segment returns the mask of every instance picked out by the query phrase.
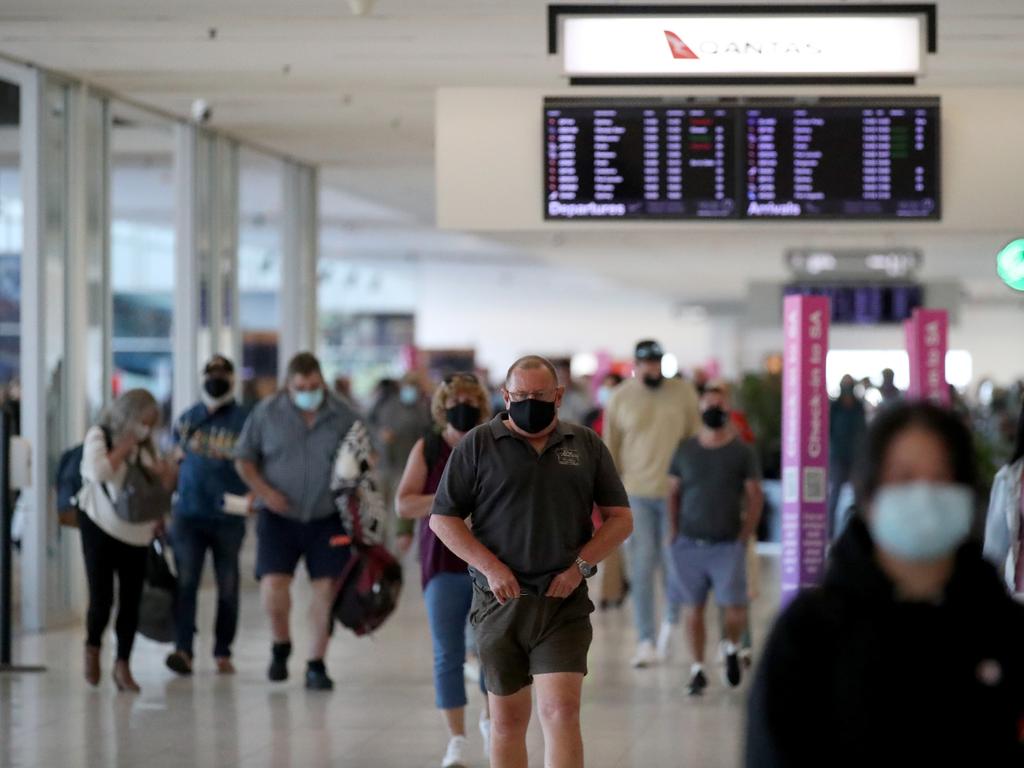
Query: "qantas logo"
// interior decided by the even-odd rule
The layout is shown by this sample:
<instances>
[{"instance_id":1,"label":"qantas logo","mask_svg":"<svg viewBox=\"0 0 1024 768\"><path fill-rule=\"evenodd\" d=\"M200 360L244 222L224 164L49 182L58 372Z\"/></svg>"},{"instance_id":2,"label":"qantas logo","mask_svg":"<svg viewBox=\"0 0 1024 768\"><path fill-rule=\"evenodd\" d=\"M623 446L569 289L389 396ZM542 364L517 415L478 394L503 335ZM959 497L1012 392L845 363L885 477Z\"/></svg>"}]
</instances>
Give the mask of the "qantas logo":
<instances>
[{"instance_id":1,"label":"qantas logo","mask_svg":"<svg viewBox=\"0 0 1024 768\"><path fill-rule=\"evenodd\" d=\"M665 35L674 59L699 59L697 55L679 36L672 32L666 30Z\"/></svg>"}]
</instances>

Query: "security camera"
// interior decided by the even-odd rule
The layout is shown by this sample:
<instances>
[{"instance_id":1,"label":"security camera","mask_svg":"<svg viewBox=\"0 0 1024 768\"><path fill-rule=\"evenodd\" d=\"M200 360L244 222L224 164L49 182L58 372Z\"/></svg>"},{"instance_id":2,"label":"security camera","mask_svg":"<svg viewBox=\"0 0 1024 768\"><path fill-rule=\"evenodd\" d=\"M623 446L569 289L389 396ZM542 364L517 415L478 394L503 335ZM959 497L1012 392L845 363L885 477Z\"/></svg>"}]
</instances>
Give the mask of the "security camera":
<instances>
[{"instance_id":1,"label":"security camera","mask_svg":"<svg viewBox=\"0 0 1024 768\"><path fill-rule=\"evenodd\" d=\"M193 122L200 125L204 125L210 122L212 115L212 108L206 100L202 99L196 99L191 106L191 115Z\"/></svg>"}]
</instances>

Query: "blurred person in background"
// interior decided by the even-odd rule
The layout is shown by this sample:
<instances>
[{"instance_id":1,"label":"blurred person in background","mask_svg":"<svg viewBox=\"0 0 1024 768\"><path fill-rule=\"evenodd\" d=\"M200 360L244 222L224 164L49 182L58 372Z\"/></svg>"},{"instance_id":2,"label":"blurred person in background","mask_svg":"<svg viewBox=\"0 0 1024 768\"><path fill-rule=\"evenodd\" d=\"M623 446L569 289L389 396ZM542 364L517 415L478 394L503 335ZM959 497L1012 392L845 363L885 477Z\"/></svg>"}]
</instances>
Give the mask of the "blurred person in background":
<instances>
[{"instance_id":1,"label":"blurred person in background","mask_svg":"<svg viewBox=\"0 0 1024 768\"><path fill-rule=\"evenodd\" d=\"M559 385L563 387L565 392L560 410L560 416L562 420L584 425L587 416L593 408L593 403L588 391L581 383L574 380L571 374L571 365L567 362L563 362L556 365L558 376Z\"/></svg>"},{"instance_id":2,"label":"blurred person in background","mask_svg":"<svg viewBox=\"0 0 1024 768\"><path fill-rule=\"evenodd\" d=\"M1014 449L1007 462L997 473L992 488L986 524L984 547L985 555L1004 576L1008 589L1024 601L1024 524L1024 448L1024 405L1021 405L1018 416Z\"/></svg>"},{"instance_id":3,"label":"blurred person in background","mask_svg":"<svg viewBox=\"0 0 1024 768\"><path fill-rule=\"evenodd\" d=\"M256 577L260 582L261 599L271 624L272 644L268 680L279 683L289 678L288 661L292 651L290 625L292 581L300 560L304 560L311 584L312 600L309 611L309 652L305 678L306 689L323 691L334 689L324 661L328 646L336 586L350 555L349 543L330 485L336 454L357 419L356 413L328 392L317 357L302 351L288 363L284 388L260 402L250 415L237 442L235 452L237 471L256 497L257 523Z\"/></svg>"},{"instance_id":4,"label":"blurred person in background","mask_svg":"<svg viewBox=\"0 0 1024 768\"><path fill-rule=\"evenodd\" d=\"M1002 581L970 535L975 514L977 475L972 436L966 426L951 413L924 402L888 408L873 421L855 473L857 513L833 548L822 586L803 591L784 611L772 631L750 698L746 758L747 768L802 767L857 768L871 764L930 766L1024 766L1021 724L1024 719L1024 608L1008 597Z\"/></svg>"},{"instance_id":5,"label":"blurred person in background","mask_svg":"<svg viewBox=\"0 0 1024 768\"><path fill-rule=\"evenodd\" d=\"M467 746L465 719L467 700L464 673L466 654L466 627L473 595L473 583L466 562L450 551L431 530L428 521L437 488L453 449L471 429L487 421L490 417L489 394L474 374L457 373L447 377L435 391L430 408L435 428L413 445L397 491L397 512L404 520L419 521L418 533L421 580L433 644L435 704L444 714L450 741L441 768L465 767ZM479 680L484 697L480 723L485 754L489 753L490 724L484 680L481 674Z\"/></svg>"},{"instance_id":6,"label":"blurred person in background","mask_svg":"<svg viewBox=\"0 0 1024 768\"><path fill-rule=\"evenodd\" d=\"M203 374L201 400L179 417L173 432L178 451L179 479L171 532L172 545L178 574L175 619L177 637L175 649L166 659L167 666L177 674L188 675L193 672L193 645L196 628L197 601L207 551L211 553L217 588L217 607L214 629L213 653L218 673L231 675L235 670L231 660L231 648L237 631L240 596L239 555L246 531L246 517L225 511L227 496L245 497L249 490L234 468L234 449L250 411L235 400L235 369L233 363L223 355L214 355L206 365Z\"/></svg>"},{"instance_id":7,"label":"blurred person in background","mask_svg":"<svg viewBox=\"0 0 1024 768\"><path fill-rule=\"evenodd\" d=\"M892 369L887 368L882 370L882 384L878 387L881 398L881 402L882 406L900 402L902 398L902 391L894 384L895 374Z\"/></svg>"},{"instance_id":8,"label":"blurred person in background","mask_svg":"<svg viewBox=\"0 0 1024 768\"><path fill-rule=\"evenodd\" d=\"M380 400L371 412L369 422L372 436L378 455L377 471L384 494L386 509L395 510L396 491L412 448L432 425L430 406L423 391L420 378L417 374L411 372L406 374L391 393ZM394 543L402 555L408 552L412 545L414 525L411 520L401 519L395 528ZM390 535L386 540L391 543Z\"/></svg>"},{"instance_id":9,"label":"blurred person in background","mask_svg":"<svg viewBox=\"0 0 1024 768\"><path fill-rule=\"evenodd\" d=\"M130 670L130 658L139 622L139 613L149 547L155 537L163 528L163 517L147 522L129 522L118 514L116 506L123 492L130 464L140 466L166 491L168 501L177 479L177 465L161 457L152 438L160 422L160 404L147 390L133 389L125 392L103 411L97 424L88 430L84 439L81 472L83 485L78 497L78 520L88 586L87 633L84 657L85 679L95 687L101 679L101 644L115 600L114 576L117 580L116 657L112 678L119 691L139 692L139 687Z\"/></svg>"},{"instance_id":10,"label":"blurred person in background","mask_svg":"<svg viewBox=\"0 0 1024 768\"><path fill-rule=\"evenodd\" d=\"M864 401L857 395L855 379L847 374L841 379L839 396L830 403L829 440L829 491L828 506L830 539L836 538L844 526L847 509L839 509L840 496L844 485L850 481L853 464L867 427L867 419Z\"/></svg>"},{"instance_id":11,"label":"blurred person in background","mask_svg":"<svg viewBox=\"0 0 1024 768\"><path fill-rule=\"evenodd\" d=\"M667 593L668 570L671 566L667 557L666 503L669 492L669 466L679 442L696 434L700 423L697 393L691 383L677 379L666 379L662 373L663 348L655 340L642 340L635 347L635 377L624 382L614 390L608 403L604 420L604 439L629 495L635 528L626 545L638 643L632 666L642 668L668 659L671 653L674 627L678 623L679 607L666 597L666 610L656 644L655 575L660 568Z\"/></svg>"}]
</instances>

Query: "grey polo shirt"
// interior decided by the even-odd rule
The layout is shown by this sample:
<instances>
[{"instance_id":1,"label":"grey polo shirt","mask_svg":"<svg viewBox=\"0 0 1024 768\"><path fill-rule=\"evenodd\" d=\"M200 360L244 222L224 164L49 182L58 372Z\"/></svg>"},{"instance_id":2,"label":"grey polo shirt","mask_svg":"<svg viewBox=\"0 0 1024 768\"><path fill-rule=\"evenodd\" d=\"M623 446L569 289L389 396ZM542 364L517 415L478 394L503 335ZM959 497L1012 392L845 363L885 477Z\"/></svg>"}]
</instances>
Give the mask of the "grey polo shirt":
<instances>
[{"instance_id":1,"label":"grey polo shirt","mask_svg":"<svg viewBox=\"0 0 1024 768\"><path fill-rule=\"evenodd\" d=\"M432 514L471 519L473 532L477 539L513 571L524 591L544 595L552 578L573 564L579 552L593 535L591 516L594 504L606 507L629 507L628 498L607 448L592 429L560 421L540 455L527 440L505 426L506 412L472 431L457 445L450 457L434 500ZM478 585L487 587L486 577L473 573Z\"/></svg>"},{"instance_id":2,"label":"grey polo shirt","mask_svg":"<svg viewBox=\"0 0 1024 768\"><path fill-rule=\"evenodd\" d=\"M289 517L305 522L324 518L337 513L330 487L334 461L340 444L357 419L355 411L332 395L326 397L312 426L307 426L302 414L285 390L262 400L248 418L236 445L235 458L255 463L267 482L287 497L290 503Z\"/></svg>"}]
</instances>

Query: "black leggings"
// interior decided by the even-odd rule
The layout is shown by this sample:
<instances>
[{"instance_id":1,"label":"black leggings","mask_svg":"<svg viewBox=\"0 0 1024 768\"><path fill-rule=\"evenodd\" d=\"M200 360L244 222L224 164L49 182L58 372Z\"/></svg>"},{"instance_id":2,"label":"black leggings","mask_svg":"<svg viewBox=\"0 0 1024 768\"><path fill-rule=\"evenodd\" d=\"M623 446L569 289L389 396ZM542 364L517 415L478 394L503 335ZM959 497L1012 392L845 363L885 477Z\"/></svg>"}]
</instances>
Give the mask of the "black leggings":
<instances>
[{"instance_id":1,"label":"black leggings","mask_svg":"<svg viewBox=\"0 0 1024 768\"><path fill-rule=\"evenodd\" d=\"M114 600L114 576L116 572L119 586L116 632L118 642L117 655L118 660L129 660L139 621L140 602L144 584L148 547L128 545L109 535L96 525L84 512L78 515L89 594L89 603L87 615L87 646L101 647L103 634L109 622Z\"/></svg>"}]
</instances>

